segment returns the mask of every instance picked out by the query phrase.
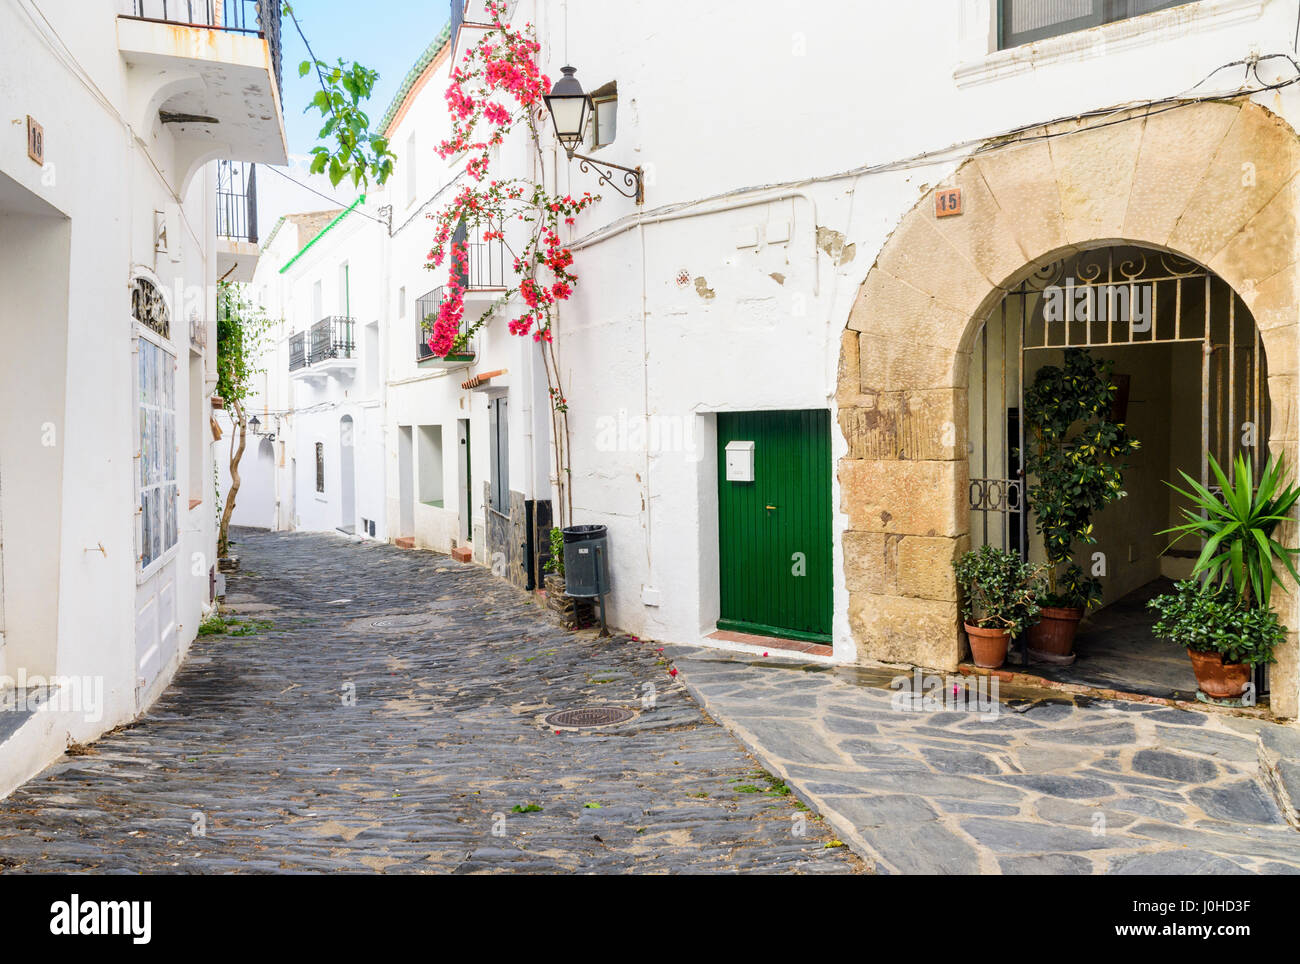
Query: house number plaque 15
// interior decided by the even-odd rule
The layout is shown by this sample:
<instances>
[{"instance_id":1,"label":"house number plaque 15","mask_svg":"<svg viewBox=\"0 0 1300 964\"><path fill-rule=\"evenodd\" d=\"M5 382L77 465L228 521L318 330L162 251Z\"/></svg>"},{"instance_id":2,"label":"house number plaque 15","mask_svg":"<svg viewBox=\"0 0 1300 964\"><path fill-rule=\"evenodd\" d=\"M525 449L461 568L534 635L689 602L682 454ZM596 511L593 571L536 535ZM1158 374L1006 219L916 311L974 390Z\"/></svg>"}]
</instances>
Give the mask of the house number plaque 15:
<instances>
[{"instance_id":1,"label":"house number plaque 15","mask_svg":"<svg viewBox=\"0 0 1300 964\"><path fill-rule=\"evenodd\" d=\"M962 197L960 188L941 188L935 191L936 218L940 218L962 214Z\"/></svg>"}]
</instances>

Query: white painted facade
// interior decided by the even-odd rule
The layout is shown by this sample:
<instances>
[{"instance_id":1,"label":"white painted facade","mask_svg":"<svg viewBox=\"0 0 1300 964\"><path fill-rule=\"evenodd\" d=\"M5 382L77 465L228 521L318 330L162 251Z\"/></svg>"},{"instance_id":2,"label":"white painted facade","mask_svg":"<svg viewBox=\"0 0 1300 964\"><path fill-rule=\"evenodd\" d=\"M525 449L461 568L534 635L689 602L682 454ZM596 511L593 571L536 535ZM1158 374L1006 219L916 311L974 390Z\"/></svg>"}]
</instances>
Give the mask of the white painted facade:
<instances>
[{"instance_id":1,"label":"white painted facade","mask_svg":"<svg viewBox=\"0 0 1300 964\"><path fill-rule=\"evenodd\" d=\"M260 388L249 401L247 413L260 419L259 435L249 434L232 523L278 530L337 531L352 535L385 538L383 377L380 315L383 248L373 206L361 202L346 210L318 213L306 219L287 217L265 247L246 294L264 307L271 322L258 378ZM313 362L310 343L313 325L336 318L331 349ZM292 367L294 336L301 337L307 355L300 367ZM229 490L229 451L220 462L222 493ZM317 473L318 445L322 472Z\"/></svg>"},{"instance_id":2,"label":"white painted facade","mask_svg":"<svg viewBox=\"0 0 1300 964\"><path fill-rule=\"evenodd\" d=\"M210 397L215 384L216 209L212 158L281 161L286 156L277 89L266 40L243 34L124 18L134 5L117 0L46 3L6 0L0 5L0 95L8 108L0 160L0 321L7 346L0 385L7 415L0 429L0 518L4 625L0 633L0 796L60 755L69 740L86 742L144 711L168 683L210 605L210 572L216 561ZM162 297L157 331L133 318L133 291L143 279ZM159 111L205 110L227 125L162 124ZM44 127L44 164L29 157L26 116ZM44 682L55 684L44 710L22 711ZM231 102L232 91L242 90L247 102ZM142 521L142 506L158 519Z\"/></svg>"},{"instance_id":3,"label":"white painted facade","mask_svg":"<svg viewBox=\"0 0 1300 964\"><path fill-rule=\"evenodd\" d=\"M996 0L937 0L922 11L915 5L848 4L802 12L780 2L744 5L668 3L636 16L614 15L598 0L519 0L512 18L537 26L543 70L554 79L567 58L587 91L618 85L617 136L593 154L645 170L645 203L638 207L568 161L546 130L542 169L519 139L505 145L495 174L537 177L568 192L599 191L604 197L571 229L578 293L560 312L556 333L570 410L573 519L609 526L613 577L610 622L642 637L697 644L715 629L719 613L717 414L726 412L820 409L831 413L833 459L846 453L835 400L842 332L866 275L905 213L982 145L1005 132L1148 100L1227 93L1241 83L1242 67L1220 68L1253 55L1290 52L1298 14L1296 0L1205 0L999 52ZM504 316L479 334L472 365L431 371L416 364L416 299L447 279L425 268L434 212L464 175L432 151L448 130L444 97L451 63L476 39L477 27L463 26L449 56L436 57L396 107L388 134L401 162L396 175L370 202L391 208L391 230L372 234L382 256L376 304L384 353L384 532L442 552L468 538L486 564L483 483L490 473L489 403L509 398L509 488L528 500L553 498L550 428L540 357L532 341L507 334ZM841 536L847 523L834 477L834 661L851 662L860 657L849 627ZM1293 125L1300 119L1300 92L1293 86L1256 95L1257 102ZM358 257L373 237L357 235L333 259ZM439 437L441 458L421 458L421 432ZM470 434L469 485L457 450L466 425ZM1285 62L1260 64L1265 80L1289 75ZM637 439L650 422L660 441L647 447ZM460 387L473 376L501 372L473 390ZM304 527L329 523L299 508ZM485 19L471 2L465 20Z\"/></svg>"}]
</instances>

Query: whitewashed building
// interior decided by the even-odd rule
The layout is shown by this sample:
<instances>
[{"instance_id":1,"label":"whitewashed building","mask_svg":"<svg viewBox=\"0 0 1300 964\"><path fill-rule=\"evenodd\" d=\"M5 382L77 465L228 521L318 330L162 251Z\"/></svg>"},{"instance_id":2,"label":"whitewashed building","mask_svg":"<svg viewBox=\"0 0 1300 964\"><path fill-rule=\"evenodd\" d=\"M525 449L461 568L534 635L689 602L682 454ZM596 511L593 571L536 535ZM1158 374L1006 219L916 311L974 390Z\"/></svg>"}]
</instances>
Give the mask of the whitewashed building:
<instances>
[{"instance_id":1,"label":"whitewashed building","mask_svg":"<svg viewBox=\"0 0 1300 964\"><path fill-rule=\"evenodd\" d=\"M1241 452L1258 464L1271 451L1297 465L1297 110L1296 5L1288 0L944 0L926 6L850 4L806 14L782 5L659 4L646 18L616 18L598 0L518 0L511 22L535 24L546 74L570 64L595 105L584 165L568 158L545 125L540 154L515 136L495 156L493 174L537 179L564 192L604 195L570 230L578 293L561 307L556 334L569 411L572 523L608 525L612 566L611 622L643 637L706 645L800 650L829 661L898 663L952 669L965 657L950 561L981 542L1041 554L1024 503L1020 437L1025 386L1068 347L1085 347L1114 362L1125 386L1124 419L1144 445L1125 478L1130 497L1097 517L1105 599L1097 624L1142 636L1134 599L1188 566L1153 533L1177 518L1165 481ZM450 30L416 64L383 124L402 163L392 181L370 199L388 216L379 320L385 363L385 516L387 536L405 545L465 551L526 589L538 584L547 528L560 517L545 380L537 347L493 321L461 359L429 359L420 331L448 277L424 268L433 228L428 218L465 180L462 158L441 162L432 149L448 132L444 95L452 66L486 29L482 2L452 3ZM1154 306L1150 329L1045 331L1042 310L1047 285L1144 287ZM1265 680L1276 715L1300 713L1300 664L1294 631ZM468 312L487 307L512 280L495 276L493 245L471 237ZM642 200L621 195L622 172L599 183L600 162L641 170ZM1116 684L1142 693L1169 680L1125 678ZM1284 623L1300 625L1292 598L1282 598ZM736 468L727 470L727 444L739 442Z\"/></svg>"},{"instance_id":2,"label":"whitewashed building","mask_svg":"<svg viewBox=\"0 0 1300 964\"><path fill-rule=\"evenodd\" d=\"M236 227L222 220L217 201L217 160L282 163L287 159L279 96L278 4L249 2L162 4L146 0L81 0L75 2L0 2L0 96L8 109L0 160L0 320L7 346L0 385L6 414L0 434L0 794L31 776L73 741L88 741L146 709L170 680L213 600L215 515L210 398L215 386L215 283L248 248Z\"/></svg>"},{"instance_id":3,"label":"whitewashed building","mask_svg":"<svg viewBox=\"0 0 1300 964\"><path fill-rule=\"evenodd\" d=\"M383 373L379 310L382 302L383 230L363 196L347 208L284 216L264 245L257 270L244 293L265 309L271 323L253 397L249 401L250 429L233 523L277 530L332 531L360 537L385 538ZM229 491L229 453L220 465L223 492Z\"/></svg>"}]
</instances>

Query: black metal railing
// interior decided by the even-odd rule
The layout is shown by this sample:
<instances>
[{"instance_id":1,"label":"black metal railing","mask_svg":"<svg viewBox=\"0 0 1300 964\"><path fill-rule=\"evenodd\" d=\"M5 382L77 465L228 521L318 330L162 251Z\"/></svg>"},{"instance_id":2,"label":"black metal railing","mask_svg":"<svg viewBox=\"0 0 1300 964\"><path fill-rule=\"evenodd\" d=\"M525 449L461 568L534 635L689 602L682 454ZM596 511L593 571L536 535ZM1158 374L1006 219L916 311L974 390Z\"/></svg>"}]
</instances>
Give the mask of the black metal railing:
<instances>
[{"instance_id":1,"label":"black metal railing","mask_svg":"<svg viewBox=\"0 0 1300 964\"><path fill-rule=\"evenodd\" d=\"M253 243L258 244L258 225L256 179L256 164L224 160L218 162L217 201L217 237Z\"/></svg>"},{"instance_id":2,"label":"black metal railing","mask_svg":"<svg viewBox=\"0 0 1300 964\"><path fill-rule=\"evenodd\" d=\"M281 0L130 0L131 15L138 18L214 28L244 34L264 36L270 48L278 88L282 90Z\"/></svg>"},{"instance_id":3,"label":"black metal railing","mask_svg":"<svg viewBox=\"0 0 1300 964\"><path fill-rule=\"evenodd\" d=\"M429 341L432 336L433 328L438 316L441 305L445 297L445 287L439 287L427 293L416 300L416 316L419 322L416 356L417 363L436 357L429 345ZM471 349L466 345L462 345L456 351L457 355L470 353ZM463 315L459 333L464 334L465 320Z\"/></svg>"},{"instance_id":4,"label":"black metal railing","mask_svg":"<svg viewBox=\"0 0 1300 964\"><path fill-rule=\"evenodd\" d=\"M329 359L349 359L354 357L355 343L353 335L354 319L348 317L334 316L323 319L312 326L309 331L308 364L314 364Z\"/></svg>"},{"instance_id":5,"label":"black metal railing","mask_svg":"<svg viewBox=\"0 0 1300 964\"><path fill-rule=\"evenodd\" d=\"M429 340L442 303L445 289L439 287L418 298L415 303L416 317L418 319L417 362L435 357L429 346ZM453 10L456 5L453 0Z\"/></svg>"},{"instance_id":6,"label":"black metal railing","mask_svg":"<svg viewBox=\"0 0 1300 964\"><path fill-rule=\"evenodd\" d=\"M453 234L453 245L465 245L466 256L463 270L453 263L451 268L453 281L458 281L464 290L501 288L505 287L505 266L506 252L504 243L498 239L483 239L484 228L471 229L462 221Z\"/></svg>"},{"instance_id":7,"label":"black metal railing","mask_svg":"<svg viewBox=\"0 0 1300 964\"><path fill-rule=\"evenodd\" d=\"M289 368L291 372L307 366L306 335L305 331L291 335L289 343Z\"/></svg>"}]
</instances>

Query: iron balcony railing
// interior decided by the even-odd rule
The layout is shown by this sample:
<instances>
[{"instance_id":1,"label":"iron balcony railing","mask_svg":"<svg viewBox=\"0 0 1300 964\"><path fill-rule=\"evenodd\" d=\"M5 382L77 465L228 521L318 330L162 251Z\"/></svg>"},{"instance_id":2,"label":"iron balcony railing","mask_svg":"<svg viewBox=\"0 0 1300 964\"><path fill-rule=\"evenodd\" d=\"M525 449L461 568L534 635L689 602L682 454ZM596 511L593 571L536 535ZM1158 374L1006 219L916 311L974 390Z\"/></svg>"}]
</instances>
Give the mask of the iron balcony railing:
<instances>
[{"instance_id":1,"label":"iron balcony railing","mask_svg":"<svg viewBox=\"0 0 1300 964\"><path fill-rule=\"evenodd\" d=\"M217 237L258 244L258 226L256 176L256 164L230 161L218 161L217 201Z\"/></svg>"},{"instance_id":2,"label":"iron balcony railing","mask_svg":"<svg viewBox=\"0 0 1300 964\"><path fill-rule=\"evenodd\" d=\"M265 37L270 50L278 89L282 90L281 0L127 0L132 16L143 19L205 27Z\"/></svg>"},{"instance_id":3,"label":"iron balcony railing","mask_svg":"<svg viewBox=\"0 0 1300 964\"><path fill-rule=\"evenodd\" d=\"M306 367L307 363L306 338L306 332L299 332L291 336L289 343L289 368L291 372Z\"/></svg>"},{"instance_id":4,"label":"iron balcony railing","mask_svg":"<svg viewBox=\"0 0 1300 964\"><path fill-rule=\"evenodd\" d=\"M444 287L439 287L416 299L416 314L419 324L416 358L417 362L435 357L428 343L432 335L433 325L437 318L444 294ZM453 1L453 10L456 5Z\"/></svg>"},{"instance_id":5,"label":"iron balcony railing","mask_svg":"<svg viewBox=\"0 0 1300 964\"><path fill-rule=\"evenodd\" d=\"M418 337L416 349L416 361L420 362L437 357L429 347L429 341L432 336L434 324L438 316L441 305L445 297L445 288L441 286L427 293L416 300L416 316L419 321ZM454 352L458 356L474 353L471 345L463 345ZM465 320L463 315L459 333L464 333Z\"/></svg>"},{"instance_id":6,"label":"iron balcony railing","mask_svg":"<svg viewBox=\"0 0 1300 964\"><path fill-rule=\"evenodd\" d=\"M459 281L464 290L504 288L506 283L505 262L506 254L504 242L497 239L484 240L482 228L476 228L471 232L465 223L461 222L453 234L453 245L464 245L466 250L465 266L461 271L453 262L452 275L454 281Z\"/></svg>"},{"instance_id":7,"label":"iron balcony railing","mask_svg":"<svg viewBox=\"0 0 1300 964\"><path fill-rule=\"evenodd\" d=\"M328 359L350 359L354 357L355 345L353 334L355 320L349 317L334 316L323 319L312 326L309 332L308 364L313 365Z\"/></svg>"}]
</instances>

